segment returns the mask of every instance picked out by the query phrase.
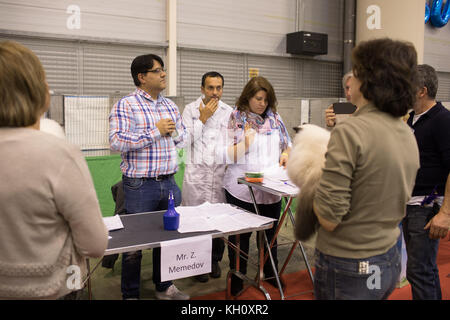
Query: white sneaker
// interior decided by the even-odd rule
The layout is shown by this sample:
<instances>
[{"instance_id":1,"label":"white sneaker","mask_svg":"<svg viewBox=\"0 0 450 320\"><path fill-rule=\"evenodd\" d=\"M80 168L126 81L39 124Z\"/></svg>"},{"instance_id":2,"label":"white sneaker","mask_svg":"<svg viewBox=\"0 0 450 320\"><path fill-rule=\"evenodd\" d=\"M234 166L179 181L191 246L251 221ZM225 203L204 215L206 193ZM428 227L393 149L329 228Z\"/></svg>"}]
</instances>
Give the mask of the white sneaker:
<instances>
[{"instance_id":1,"label":"white sneaker","mask_svg":"<svg viewBox=\"0 0 450 320\"><path fill-rule=\"evenodd\" d=\"M190 296L178 290L178 289L173 283L166 291L160 292L156 291L155 294L157 299L162 300L189 300Z\"/></svg>"}]
</instances>

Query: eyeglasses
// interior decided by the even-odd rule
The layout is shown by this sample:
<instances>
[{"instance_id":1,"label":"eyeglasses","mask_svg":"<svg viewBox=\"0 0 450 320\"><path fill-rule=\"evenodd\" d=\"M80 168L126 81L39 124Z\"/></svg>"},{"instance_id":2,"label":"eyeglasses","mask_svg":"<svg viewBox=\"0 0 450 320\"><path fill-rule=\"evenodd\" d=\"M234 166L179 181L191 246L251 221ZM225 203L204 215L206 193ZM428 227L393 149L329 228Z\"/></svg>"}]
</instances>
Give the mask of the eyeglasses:
<instances>
[{"instance_id":1,"label":"eyeglasses","mask_svg":"<svg viewBox=\"0 0 450 320\"><path fill-rule=\"evenodd\" d=\"M159 74L163 72L166 72L166 69L162 68L158 68L153 70L148 70L140 73L145 73L150 72L154 74Z\"/></svg>"}]
</instances>

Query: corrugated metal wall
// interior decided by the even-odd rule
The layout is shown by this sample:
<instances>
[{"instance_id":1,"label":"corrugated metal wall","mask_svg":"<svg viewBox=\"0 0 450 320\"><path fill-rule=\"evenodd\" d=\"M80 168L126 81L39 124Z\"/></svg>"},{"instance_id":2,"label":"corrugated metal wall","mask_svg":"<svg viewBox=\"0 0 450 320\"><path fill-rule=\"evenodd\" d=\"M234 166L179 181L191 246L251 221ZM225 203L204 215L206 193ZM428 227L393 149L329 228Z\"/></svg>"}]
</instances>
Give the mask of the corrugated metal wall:
<instances>
[{"instance_id":1,"label":"corrugated metal wall","mask_svg":"<svg viewBox=\"0 0 450 320\"><path fill-rule=\"evenodd\" d=\"M216 70L224 74L226 81L224 100L232 105L248 79L248 68L255 68L272 82L279 96L293 97L306 96L333 96L341 94L339 82L341 75L343 1L311 0L295 0L232 0L228 1L214 0L206 1L185 0L177 2L178 58L178 96L183 96L186 102L197 98L200 93L200 78L205 71ZM16 1L0 0L0 38L18 40L35 51L45 66L51 88L57 93L85 95L90 94L125 94L134 89L129 70L130 63L135 56L150 52L161 55L164 60L166 41L166 0L97 1L79 0L76 4L80 9L80 29L69 29L66 24L72 14L66 10L73 3L69 1L36 0L32 2L22 0ZM300 29L311 31L324 32L329 35L329 54L321 57L303 59L286 53L286 34ZM319 60L331 61L324 64ZM296 22L296 9L299 14Z\"/></svg>"},{"instance_id":2,"label":"corrugated metal wall","mask_svg":"<svg viewBox=\"0 0 450 320\"><path fill-rule=\"evenodd\" d=\"M60 38L77 39L107 39L111 41L165 44L166 39L165 35L166 25L166 0L129 0L125 1L87 0L68 1L32 0L34 1L18 0L11 1L5 0L0 0L0 30L5 30L13 32L56 35ZM80 12L80 29L71 29L66 25L73 15L71 11L67 12L70 5L78 5Z\"/></svg>"},{"instance_id":3,"label":"corrugated metal wall","mask_svg":"<svg viewBox=\"0 0 450 320\"><path fill-rule=\"evenodd\" d=\"M220 72L225 77L225 84L223 100L232 106L249 78L248 69L255 68L259 70L259 74L269 79L273 85L279 97L328 97L341 95L340 77L342 70L342 63L317 61L310 59L305 59L226 53L185 49L180 49L178 55L178 85L179 89L178 96L183 96L185 104L195 100L200 94L201 77L206 72L213 70ZM148 47L113 44L100 44L70 41L45 39L37 39L14 36L0 36L0 40L14 40L20 42L35 51L41 60L46 70L50 88L57 94L90 95L111 95L118 96L125 95L135 89L130 73L130 65L135 56L152 52L165 58L165 49L160 47Z\"/></svg>"},{"instance_id":4,"label":"corrugated metal wall","mask_svg":"<svg viewBox=\"0 0 450 320\"><path fill-rule=\"evenodd\" d=\"M233 106L249 78L249 69L255 69L272 83L280 100L301 97L332 97L341 96L343 0L303 0L299 1L291 0L232 0L228 1L216 0L205 1L185 0L177 2L177 39L178 43L177 66L177 97L173 97L182 112L184 105L198 98L200 94L201 77L206 72L214 70L223 74L225 81L223 100ZM149 53L157 54L165 60L166 48L166 0L94 1L78 0L76 4L81 10L80 29L69 29L66 23L71 14L65 11L72 2L43 0L27 1L0 1L0 40L15 40L32 49L41 60L46 72L50 88L60 101L61 95L109 95L111 107L119 98L135 89L130 73L131 62L138 55ZM329 55L311 58L286 54L286 34L300 30L328 33L329 39ZM295 106L282 103L280 107L287 106L279 113L288 115ZM62 106L51 110L62 124ZM300 14L296 22L296 9Z\"/></svg>"},{"instance_id":5,"label":"corrugated metal wall","mask_svg":"<svg viewBox=\"0 0 450 320\"><path fill-rule=\"evenodd\" d=\"M450 73L438 72L439 84L437 95L437 100L440 101L450 101Z\"/></svg>"},{"instance_id":6,"label":"corrugated metal wall","mask_svg":"<svg viewBox=\"0 0 450 320\"><path fill-rule=\"evenodd\" d=\"M196 99L200 96L201 78L204 73L211 71L217 71L223 75L225 82L222 100L231 105L234 104L236 98L240 93L246 80L244 77L244 55L240 54L224 53L205 51L183 49L179 51L179 74L180 83L178 95L183 96L186 104Z\"/></svg>"}]
</instances>

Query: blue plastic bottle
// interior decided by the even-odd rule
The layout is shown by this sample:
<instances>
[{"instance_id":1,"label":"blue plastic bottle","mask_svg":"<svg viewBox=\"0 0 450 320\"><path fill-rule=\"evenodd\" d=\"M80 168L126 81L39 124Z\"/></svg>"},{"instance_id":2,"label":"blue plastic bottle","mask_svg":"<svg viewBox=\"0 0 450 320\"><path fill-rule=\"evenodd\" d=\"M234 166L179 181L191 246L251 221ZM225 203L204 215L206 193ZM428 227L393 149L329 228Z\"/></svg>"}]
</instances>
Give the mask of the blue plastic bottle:
<instances>
[{"instance_id":1,"label":"blue plastic bottle","mask_svg":"<svg viewBox=\"0 0 450 320\"><path fill-rule=\"evenodd\" d=\"M163 215L164 227L165 230L177 230L179 226L179 221L180 217L178 213L176 211L175 212L173 191L171 190L169 191L168 208L165 214Z\"/></svg>"}]
</instances>

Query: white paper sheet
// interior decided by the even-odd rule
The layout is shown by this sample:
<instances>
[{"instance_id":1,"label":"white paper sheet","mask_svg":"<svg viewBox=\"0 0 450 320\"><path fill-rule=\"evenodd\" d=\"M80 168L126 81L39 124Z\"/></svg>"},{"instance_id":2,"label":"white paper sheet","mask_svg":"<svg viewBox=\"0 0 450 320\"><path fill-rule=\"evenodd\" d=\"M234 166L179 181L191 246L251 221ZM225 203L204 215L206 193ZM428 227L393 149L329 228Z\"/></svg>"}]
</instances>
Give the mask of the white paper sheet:
<instances>
[{"instance_id":1,"label":"white paper sheet","mask_svg":"<svg viewBox=\"0 0 450 320\"><path fill-rule=\"evenodd\" d=\"M300 189L289 180L286 181L268 177L264 177L263 183L263 186L270 188L279 192L287 194L291 196L296 196L300 191Z\"/></svg>"},{"instance_id":2,"label":"white paper sheet","mask_svg":"<svg viewBox=\"0 0 450 320\"><path fill-rule=\"evenodd\" d=\"M120 229L124 228L124 227L121 220L119 215L113 215L115 216L108 217L104 217L103 220L106 226L108 231L111 231Z\"/></svg>"},{"instance_id":3,"label":"white paper sheet","mask_svg":"<svg viewBox=\"0 0 450 320\"><path fill-rule=\"evenodd\" d=\"M227 204L212 204L205 202L204 204L193 207L175 207L176 211L180 214L180 226L178 230L179 233L206 231L217 230L224 232L229 232L249 228L257 227L275 220L273 219L253 214Z\"/></svg>"},{"instance_id":4,"label":"white paper sheet","mask_svg":"<svg viewBox=\"0 0 450 320\"><path fill-rule=\"evenodd\" d=\"M263 171L264 175L264 178L269 178L277 180L286 181L290 180L287 174L287 170L283 167L278 165L278 164L274 166L268 168Z\"/></svg>"}]
</instances>

